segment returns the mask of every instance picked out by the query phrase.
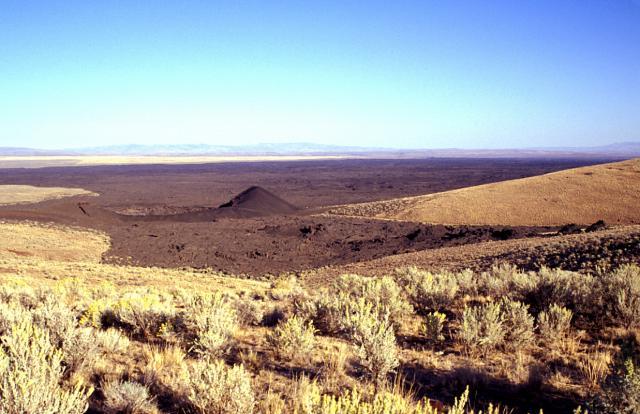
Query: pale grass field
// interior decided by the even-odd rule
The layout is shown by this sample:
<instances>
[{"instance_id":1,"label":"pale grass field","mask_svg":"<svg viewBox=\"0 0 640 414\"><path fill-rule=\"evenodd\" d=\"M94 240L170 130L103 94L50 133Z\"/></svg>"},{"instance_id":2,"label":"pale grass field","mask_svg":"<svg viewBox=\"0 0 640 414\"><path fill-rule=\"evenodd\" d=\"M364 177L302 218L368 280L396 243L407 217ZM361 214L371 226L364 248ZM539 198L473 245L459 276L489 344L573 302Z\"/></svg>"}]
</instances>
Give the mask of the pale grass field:
<instances>
[{"instance_id":1,"label":"pale grass field","mask_svg":"<svg viewBox=\"0 0 640 414\"><path fill-rule=\"evenodd\" d=\"M0 206L5 205L20 204L35 203L47 200L67 197L79 195L84 195L97 196L98 194L84 189L78 188L50 187L38 187L26 185L0 185Z\"/></svg>"},{"instance_id":2,"label":"pale grass field","mask_svg":"<svg viewBox=\"0 0 640 414\"><path fill-rule=\"evenodd\" d=\"M640 224L640 179L640 158L621 162L578 168L532 177L470 187L439 193L377 202L337 206L331 212L345 215L373 217L383 219L461 225L507 225L511 226L562 225L569 223L590 224L602 219L611 224Z\"/></svg>"},{"instance_id":3,"label":"pale grass field","mask_svg":"<svg viewBox=\"0 0 640 414\"><path fill-rule=\"evenodd\" d=\"M103 156L0 156L0 168L35 168L51 166L78 166L101 165L129 165L152 164L188 164L211 163L240 162L290 161L343 159L360 158L355 156L321 155L294 155L252 156Z\"/></svg>"},{"instance_id":4,"label":"pale grass field","mask_svg":"<svg viewBox=\"0 0 640 414\"><path fill-rule=\"evenodd\" d=\"M77 229L50 224L41 224L30 222L0 222L0 259L26 258L44 260L98 263L103 255L110 247L110 242L108 236L100 232L83 229Z\"/></svg>"}]
</instances>

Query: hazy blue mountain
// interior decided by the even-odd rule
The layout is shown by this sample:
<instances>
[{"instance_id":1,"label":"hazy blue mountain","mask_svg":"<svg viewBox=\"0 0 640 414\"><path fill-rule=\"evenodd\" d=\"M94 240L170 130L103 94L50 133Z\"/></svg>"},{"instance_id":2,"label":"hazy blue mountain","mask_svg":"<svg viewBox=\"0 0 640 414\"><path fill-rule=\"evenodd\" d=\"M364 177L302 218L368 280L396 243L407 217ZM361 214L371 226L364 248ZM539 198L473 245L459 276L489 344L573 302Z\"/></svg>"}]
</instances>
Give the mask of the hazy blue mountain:
<instances>
[{"instance_id":1,"label":"hazy blue mountain","mask_svg":"<svg viewBox=\"0 0 640 414\"><path fill-rule=\"evenodd\" d=\"M236 146L197 144L173 145L124 145L93 147L84 148L76 150L85 154L149 155L264 155L271 154L276 155L323 154L365 152L370 152L378 149L371 148L327 145L308 143L261 143L256 145Z\"/></svg>"}]
</instances>

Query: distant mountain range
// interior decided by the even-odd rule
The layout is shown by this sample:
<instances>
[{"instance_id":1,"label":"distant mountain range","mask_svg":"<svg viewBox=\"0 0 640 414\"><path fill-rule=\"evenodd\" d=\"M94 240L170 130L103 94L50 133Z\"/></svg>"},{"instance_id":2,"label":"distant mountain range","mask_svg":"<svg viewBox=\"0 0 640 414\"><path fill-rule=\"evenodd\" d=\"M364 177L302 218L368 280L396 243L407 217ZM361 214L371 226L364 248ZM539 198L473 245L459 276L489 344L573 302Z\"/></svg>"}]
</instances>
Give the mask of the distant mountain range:
<instances>
[{"instance_id":1,"label":"distant mountain range","mask_svg":"<svg viewBox=\"0 0 640 414\"><path fill-rule=\"evenodd\" d=\"M0 147L0 156L64 156L97 155L143 156L195 156L218 155L222 156L281 155L346 155L374 157L396 157L400 158L419 157L533 157L582 155L587 156L599 155L623 158L640 157L640 142L623 142L594 147L547 147L512 149L459 149L455 148L435 149L402 149L350 146L342 146L307 143L266 143L242 146L198 144L172 145L140 145L136 144L88 147L71 149L53 150L13 147Z\"/></svg>"}]
</instances>

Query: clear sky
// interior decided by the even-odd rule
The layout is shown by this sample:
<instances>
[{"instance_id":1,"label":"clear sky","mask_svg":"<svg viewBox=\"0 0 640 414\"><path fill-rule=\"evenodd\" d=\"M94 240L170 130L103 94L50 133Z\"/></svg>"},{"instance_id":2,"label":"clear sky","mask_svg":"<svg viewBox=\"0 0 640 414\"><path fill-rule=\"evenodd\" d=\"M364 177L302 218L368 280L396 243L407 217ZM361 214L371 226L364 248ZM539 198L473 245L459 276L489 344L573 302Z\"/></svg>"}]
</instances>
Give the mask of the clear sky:
<instances>
[{"instance_id":1,"label":"clear sky","mask_svg":"<svg viewBox=\"0 0 640 414\"><path fill-rule=\"evenodd\" d=\"M433 148L438 147L480 148L596 145L640 139L640 0L533 0L477 1L470 0L364 1L149 1L0 0L0 146L56 148L134 143L145 144L299 142L369 146Z\"/></svg>"}]
</instances>

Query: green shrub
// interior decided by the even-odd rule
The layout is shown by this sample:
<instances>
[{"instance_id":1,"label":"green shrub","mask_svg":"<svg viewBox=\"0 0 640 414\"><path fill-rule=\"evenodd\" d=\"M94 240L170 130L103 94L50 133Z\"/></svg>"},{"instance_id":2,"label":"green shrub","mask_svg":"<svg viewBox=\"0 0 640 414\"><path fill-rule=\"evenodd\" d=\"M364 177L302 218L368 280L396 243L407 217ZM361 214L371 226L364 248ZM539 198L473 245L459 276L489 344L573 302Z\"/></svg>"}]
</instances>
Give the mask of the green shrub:
<instances>
[{"instance_id":1,"label":"green shrub","mask_svg":"<svg viewBox=\"0 0 640 414\"><path fill-rule=\"evenodd\" d=\"M553 342L567 337L570 330L573 313L569 310L556 304L552 304L546 311L541 312L538 316L538 329L543 339L549 342Z\"/></svg>"},{"instance_id":2,"label":"green shrub","mask_svg":"<svg viewBox=\"0 0 640 414\"><path fill-rule=\"evenodd\" d=\"M242 366L227 367L223 361L212 361L206 359L197 361L189 367L187 399L197 413L204 414L248 414L252 413L255 402L250 376Z\"/></svg>"},{"instance_id":3,"label":"green shrub","mask_svg":"<svg viewBox=\"0 0 640 414\"><path fill-rule=\"evenodd\" d=\"M375 308L379 310L381 314L388 314L390 320L396 330L400 327L404 319L413 313L413 309L403 296L402 291L393 278L387 276L379 278L358 276L360 275L347 274L349 275L342 275L336 282L334 287L335 291L347 293L351 299L358 299L362 298L369 303L373 304Z\"/></svg>"},{"instance_id":4,"label":"green shrub","mask_svg":"<svg viewBox=\"0 0 640 414\"><path fill-rule=\"evenodd\" d=\"M348 330L349 339L353 342L356 348L355 353L360 363L371 375L377 388L385 384L388 373L397 367L399 362L395 336L392 325L387 315L380 316L379 311L371 304L361 299L356 310L348 313L344 323Z\"/></svg>"},{"instance_id":5,"label":"green shrub","mask_svg":"<svg viewBox=\"0 0 640 414\"><path fill-rule=\"evenodd\" d=\"M432 312L427 314L421 329L422 332L429 341L435 342L439 342L445 339L443 334L442 334L446 318L445 314L438 312Z\"/></svg>"},{"instance_id":6,"label":"green shrub","mask_svg":"<svg viewBox=\"0 0 640 414\"><path fill-rule=\"evenodd\" d=\"M78 373L90 374L95 364L104 353L96 336L97 331L92 328L79 328L73 330L72 334L63 342L61 350L63 355L63 360L67 368L67 375Z\"/></svg>"},{"instance_id":7,"label":"green shrub","mask_svg":"<svg viewBox=\"0 0 640 414\"><path fill-rule=\"evenodd\" d=\"M403 287L414 306L418 311L424 314L430 311L440 311L445 310L450 307L455 299L459 289L455 273L445 272L436 274L413 267L403 269L397 270L396 273L399 282Z\"/></svg>"},{"instance_id":8,"label":"green shrub","mask_svg":"<svg viewBox=\"0 0 640 414\"><path fill-rule=\"evenodd\" d=\"M501 302L501 308L505 335L504 342L507 348L512 349L519 349L533 343L535 337L534 332L534 317L528 313L528 305L519 302L504 298Z\"/></svg>"},{"instance_id":9,"label":"green shrub","mask_svg":"<svg viewBox=\"0 0 640 414\"><path fill-rule=\"evenodd\" d=\"M104 353L125 353L130 343L129 339L125 336L118 330L114 328L110 328L104 331L98 331L95 333L95 337L97 345L102 349Z\"/></svg>"},{"instance_id":10,"label":"green shrub","mask_svg":"<svg viewBox=\"0 0 640 414\"><path fill-rule=\"evenodd\" d=\"M406 318L413 314L413 310L410 304L403 298L401 290L392 278L387 277L379 278L366 277L355 275L342 275L334 284L328 292L321 292L312 306L301 301L295 305L297 315L312 315L315 326L322 332L327 334L346 333L350 328L344 324L348 321L350 314L357 313L359 308L363 306L371 306L371 310L377 311L379 318L386 314L395 330L399 329Z\"/></svg>"},{"instance_id":11,"label":"green shrub","mask_svg":"<svg viewBox=\"0 0 640 414\"><path fill-rule=\"evenodd\" d=\"M465 307L458 337L461 342L466 348L471 353L479 352L485 354L503 343L505 336L505 326L500 304L498 303L490 303L485 305L470 307Z\"/></svg>"},{"instance_id":12,"label":"green shrub","mask_svg":"<svg viewBox=\"0 0 640 414\"><path fill-rule=\"evenodd\" d=\"M536 273L530 274L535 283L527 293L525 291L526 301L531 304L533 310L539 312L554 304L571 309L579 313L590 314L594 311L594 305L597 298L593 296L597 291L597 283L594 277L560 269L551 269L543 267Z\"/></svg>"},{"instance_id":13,"label":"green shrub","mask_svg":"<svg viewBox=\"0 0 640 414\"><path fill-rule=\"evenodd\" d=\"M50 295L43 296L43 302L31 311L32 321L38 326L48 331L54 346L63 348L67 342L71 341L76 334L77 323L76 314L59 300Z\"/></svg>"},{"instance_id":14,"label":"green shrub","mask_svg":"<svg viewBox=\"0 0 640 414\"><path fill-rule=\"evenodd\" d=\"M11 331L1 338L0 359L0 412L8 414L40 413L45 414L77 414L85 412L88 407L88 398L92 391L78 385L68 388L61 386L64 372L62 365L62 353L53 346L48 332L35 325L29 319L12 326Z\"/></svg>"},{"instance_id":15,"label":"green shrub","mask_svg":"<svg viewBox=\"0 0 640 414\"><path fill-rule=\"evenodd\" d=\"M0 336L9 333L12 326L19 322L28 320L32 320L31 312L25 309L19 302L12 301L8 303L0 302Z\"/></svg>"},{"instance_id":16,"label":"green shrub","mask_svg":"<svg viewBox=\"0 0 640 414\"><path fill-rule=\"evenodd\" d=\"M112 315L116 323L129 331L133 334L147 338L155 338L163 325L171 322L175 316L175 308L163 298L159 295L154 293L127 293L119 300L112 305L111 309Z\"/></svg>"},{"instance_id":17,"label":"green shrub","mask_svg":"<svg viewBox=\"0 0 640 414\"><path fill-rule=\"evenodd\" d=\"M494 265L488 272L483 272L477 275L475 286L477 292L466 292L464 293L472 294L476 293L494 298L516 295L520 290L526 281L531 279L519 271L515 266L505 263Z\"/></svg>"},{"instance_id":18,"label":"green shrub","mask_svg":"<svg viewBox=\"0 0 640 414\"><path fill-rule=\"evenodd\" d=\"M308 359L315 345L315 338L314 334L315 330L310 322L306 322L296 316L293 316L284 322L279 324L272 332L267 335L267 342L272 346L279 357L291 361L304 361Z\"/></svg>"},{"instance_id":19,"label":"green shrub","mask_svg":"<svg viewBox=\"0 0 640 414\"><path fill-rule=\"evenodd\" d=\"M117 414L121 413L134 414L147 414L156 413L157 409L147 387L139 383L128 381L114 381L103 384L102 389L104 396L104 401L105 411L110 414Z\"/></svg>"},{"instance_id":20,"label":"green shrub","mask_svg":"<svg viewBox=\"0 0 640 414\"><path fill-rule=\"evenodd\" d=\"M196 295L189 305L185 313L187 318L194 326L195 338L193 341L193 350L201 355L212 357L218 356L226 350L232 337L238 327L236 312L231 303L220 293L218 292L212 294Z\"/></svg>"},{"instance_id":21,"label":"green shrub","mask_svg":"<svg viewBox=\"0 0 640 414\"><path fill-rule=\"evenodd\" d=\"M631 414L640 412L640 374L632 361L629 359L625 361L624 366L619 368L614 375L610 376L603 386L602 390L592 403L590 408L590 412L606 414Z\"/></svg>"},{"instance_id":22,"label":"green shrub","mask_svg":"<svg viewBox=\"0 0 640 414\"><path fill-rule=\"evenodd\" d=\"M628 328L640 326L640 267L635 265L627 265L602 276L602 285L603 299L607 310L610 315L609 323L617 323Z\"/></svg>"}]
</instances>

